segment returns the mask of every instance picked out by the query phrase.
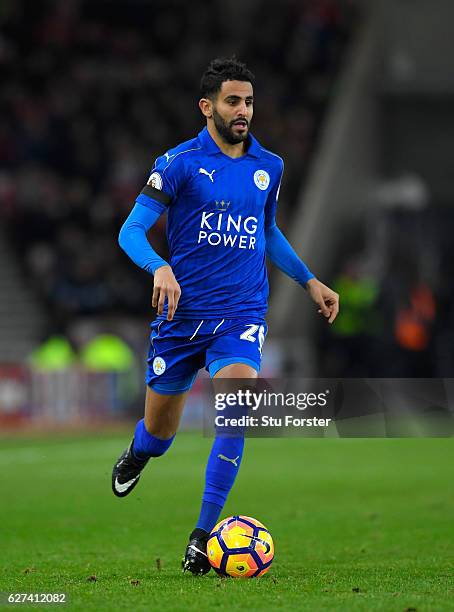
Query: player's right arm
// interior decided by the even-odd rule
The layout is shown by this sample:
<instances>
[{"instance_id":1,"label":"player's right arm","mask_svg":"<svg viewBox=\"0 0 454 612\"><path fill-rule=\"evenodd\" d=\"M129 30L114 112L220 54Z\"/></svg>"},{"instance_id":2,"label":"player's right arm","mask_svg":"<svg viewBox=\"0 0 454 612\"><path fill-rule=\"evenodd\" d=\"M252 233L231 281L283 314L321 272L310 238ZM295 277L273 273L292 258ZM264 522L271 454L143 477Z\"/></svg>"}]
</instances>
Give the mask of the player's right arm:
<instances>
[{"instance_id":1,"label":"player's right arm","mask_svg":"<svg viewBox=\"0 0 454 612\"><path fill-rule=\"evenodd\" d=\"M177 165L174 170L169 172L169 164L163 164L163 158L158 158L146 185L136 200L136 204L120 230L119 239L120 246L137 265L154 276L152 303L153 307L157 307L158 315L162 315L166 299L168 305L167 320L172 320L182 292L169 264L158 255L149 242L146 235L148 231L155 223L175 196L178 190Z\"/></svg>"},{"instance_id":2,"label":"player's right arm","mask_svg":"<svg viewBox=\"0 0 454 612\"><path fill-rule=\"evenodd\" d=\"M156 223L162 212L136 203L133 209L120 230L119 239L120 246L137 265L146 271L154 275L154 281L152 303L153 307L157 307L158 316L162 314L165 302L167 298L168 307L167 320L172 320L182 292L169 264L158 255L149 242L146 235L149 229Z\"/></svg>"}]
</instances>

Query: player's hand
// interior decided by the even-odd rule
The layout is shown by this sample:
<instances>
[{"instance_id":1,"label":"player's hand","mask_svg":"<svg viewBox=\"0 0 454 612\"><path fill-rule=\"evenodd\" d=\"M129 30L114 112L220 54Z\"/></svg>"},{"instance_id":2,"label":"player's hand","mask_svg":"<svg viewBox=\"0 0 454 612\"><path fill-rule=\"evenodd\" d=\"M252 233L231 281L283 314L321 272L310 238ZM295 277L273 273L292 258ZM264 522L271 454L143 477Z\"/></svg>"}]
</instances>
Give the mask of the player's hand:
<instances>
[{"instance_id":1,"label":"player's hand","mask_svg":"<svg viewBox=\"0 0 454 612\"><path fill-rule=\"evenodd\" d=\"M311 278L306 284L306 288L313 301L319 306L318 313L327 318L330 325L334 321L339 311L339 295L328 287L315 278Z\"/></svg>"},{"instance_id":2,"label":"player's hand","mask_svg":"<svg viewBox=\"0 0 454 612\"><path fill-rule=\"evenodd\" d=\"M162 314L164 308L165 300L167 297L168 309L167 320L171 321L177 308L181 293L181 289L176 279L170 266L161 266L154 272L154 283L152 301L152 306L157 308L158 315Z\"/></svg>"}]
</instances>

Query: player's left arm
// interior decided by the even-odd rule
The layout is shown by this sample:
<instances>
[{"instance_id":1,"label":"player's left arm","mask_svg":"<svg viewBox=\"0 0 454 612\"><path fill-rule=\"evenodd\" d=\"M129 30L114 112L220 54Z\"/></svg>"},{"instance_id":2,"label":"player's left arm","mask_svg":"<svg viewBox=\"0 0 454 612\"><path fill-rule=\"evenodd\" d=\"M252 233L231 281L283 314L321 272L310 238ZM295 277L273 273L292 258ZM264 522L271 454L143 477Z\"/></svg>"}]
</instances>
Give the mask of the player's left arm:
<instances>
[{"instance_id":1,"label":"player's left arm","mask_svg":"<svg viewBox=\"0 0 454 612\"><path fill-rule=\"evenodd\" d=\"M333 323L339 311L339 294L335 292L314 277L306 283L306 288L313 301L319 306L318 313L324 316L328 319L328 323Z\"/></svg>"},{"instance_id":2,"label":"player's left arm","mask_svg":"<svg viewBox=\"0 0 454 612\"><path fill-rule=\"evenodd\" d=\"M339 295L317 279L295 251L279 228L276 223L275 216L281 181L279 180L270 192L265 209L265 227L266 253L273 263L286 274L305 288L314 302L319 306L318 313L327 318L329 323L333 323L339 311ZM282 179L283 166L282 166L280 178Z\"/></svg>"}]
</instances>

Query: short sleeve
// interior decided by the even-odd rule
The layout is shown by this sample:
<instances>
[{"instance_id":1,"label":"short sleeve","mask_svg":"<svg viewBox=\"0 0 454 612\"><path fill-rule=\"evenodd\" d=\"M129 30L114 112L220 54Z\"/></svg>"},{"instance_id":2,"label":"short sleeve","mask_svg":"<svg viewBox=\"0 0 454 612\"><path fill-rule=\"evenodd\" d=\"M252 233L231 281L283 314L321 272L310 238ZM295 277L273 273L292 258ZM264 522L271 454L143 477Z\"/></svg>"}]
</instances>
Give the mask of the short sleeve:
<instances>
[{"instance_id":1,"label":"short sleeve","mask_svg":"<svg viewBox=\"0 0 454 612\"><path fill-rule=\"evenodd\" d=\"M154 164L146 184L137 198L137 202L155 210L159 209L162 213L172 202L177 197L182 185L186 179L186 172L182 158L177 154L171 155L168 153L157 158Z\"/></svg>"},{"instance_id":2,"label":"short sleeve","mask_svg":"<svg viewBox=\"0 0 454 612\"><path fill-rule=\"evenodd\" d=\"M283 175L284 165L281 159L276 172L275 173L276 178L273 183L272 187L268 195L265 207L265 229L272 227L276 223L275 219L277 206L281 184Z\"/></svg>"}]
</instances>

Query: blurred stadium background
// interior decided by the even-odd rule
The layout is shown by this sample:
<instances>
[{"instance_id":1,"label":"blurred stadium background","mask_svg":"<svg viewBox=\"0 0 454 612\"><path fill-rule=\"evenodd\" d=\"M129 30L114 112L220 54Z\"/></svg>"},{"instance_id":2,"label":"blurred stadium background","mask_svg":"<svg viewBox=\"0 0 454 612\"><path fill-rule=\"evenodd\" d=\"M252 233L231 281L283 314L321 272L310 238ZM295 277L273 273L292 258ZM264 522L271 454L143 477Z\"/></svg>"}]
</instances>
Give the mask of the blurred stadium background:
<instances>
[{"instance_id":1,"label":"blurred stadium background","mask_svg":"<svg viewBox=\"0 0 454 612\"><path fill-rule=\"evenodd\" d=\"M263 374L335 377L450 377L454 367L454 332L452 243L454 187L452 144L454 140L452 2L418 0L283 0L277 4L268 0L158 1L69 0L47 1L3 0L0 6L0 429L112 423L142 413L144 391L143 372L148 340L152 279L135 267L117 246L117 234L157 155L197 132L203 124L197 106L199 77L211 57L236 53L257 75L254 133L262 143L282 156L286 165L277 220L290 240L318 276L341 293L341 314L332 329L319 320L304 292L276 270L270 269L272 287ZM184 424L192 425L199 409L200 382L194 390ZM149 236L162 255L166 255L163 218Z\"/></svg>"},{"instance_id":2,"label":"blurred stadium background","mask_svg":"<svg viewBox=\"0 0 454 612\"><path fill-rule=\"evenodd\" d=\"M117 246L117 234L157 155L197 132L203 124L197 108L199 77L211 58L236 53L257 75L254 134L286 160L277 221L301 255L322 280L341 292L342 313L332 328L320 320L303 290L273 268L263 374L309 377L451 377L454 363L453 260L450 253L454 221L453 0L145 0L0 0L0 422L1 524L0 606L6 592L66 593L73 610L332 610L452 610L452 439L352 440L333 438L354 436L347 419L317 439L252 439L224 513L256 516L272 530L277 553L271 572L262 581L220 581L212 574L200 581L181 574L178 561L198 510L209 441L198 430L179 433L171 453L144 473L141 484L127 500L120 501L110 493L110 466L131 437L132 423L143 411L143 378L150 320L152 279L133 265ZM189 430L200 424L204 373L190 395L183 425ZM163 219L149 237L165 257ZM434 435L452 436L452 422L445 418Z\"/></svg>"}]
</instances>

